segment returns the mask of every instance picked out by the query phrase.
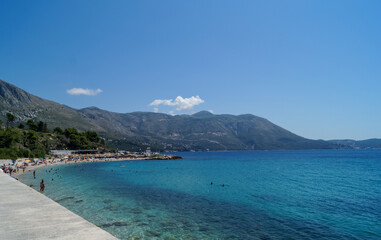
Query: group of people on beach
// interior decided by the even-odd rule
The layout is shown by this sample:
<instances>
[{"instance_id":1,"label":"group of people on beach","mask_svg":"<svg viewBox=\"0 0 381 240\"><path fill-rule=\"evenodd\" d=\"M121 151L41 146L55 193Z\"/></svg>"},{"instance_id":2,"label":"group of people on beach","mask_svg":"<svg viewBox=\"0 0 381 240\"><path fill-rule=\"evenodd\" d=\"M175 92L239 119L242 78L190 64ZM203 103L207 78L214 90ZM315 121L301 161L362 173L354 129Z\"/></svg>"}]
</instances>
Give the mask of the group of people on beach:
<instances>
[{"instance_id":1,"label":"group of people on beach","mask_svg":"<svg viewBox=\"0 0 381 240\"><path fill-rule=\"evenodd\" d=\"M9 163L8 165L4 164L2 164L2 166L0 168L3 172L8 174L11 175L13 174L11 173L17 173L21 168L24 174L26 166L14 166Z\"/></svg>"},{"instance_id":2,"label":"group of people on beach","mask_svg":"<svg viewBox=\"0 0 381 240\"><path fill-rule=\"evenodd\" d=\"M3 172L12 176L12 173L18 172L20 168L21 169L25 172L25 168L27 167L23 166L19 167L20 166L13 166L9 164L8 165L4 164L2 164L0 168ZM45 190L45 186L43 178L40 183L40 192L43 192ZM36 179L36 172L34 169L33 174L34 179Z\"/></svg>"}]
</instances>

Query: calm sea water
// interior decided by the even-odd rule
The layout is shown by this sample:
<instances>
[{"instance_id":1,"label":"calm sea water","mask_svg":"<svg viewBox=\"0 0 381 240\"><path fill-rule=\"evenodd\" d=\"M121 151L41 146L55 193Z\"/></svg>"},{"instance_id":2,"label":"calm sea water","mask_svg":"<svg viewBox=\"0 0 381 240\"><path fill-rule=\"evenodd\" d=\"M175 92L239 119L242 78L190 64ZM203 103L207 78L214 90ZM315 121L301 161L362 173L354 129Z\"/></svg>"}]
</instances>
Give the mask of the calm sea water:
<instances>
[{"instance_id":1,"label":"calm sea water","mask_svg":"<svg viewBox=\"0 0 381 240\"><path fill-rule=\"evenodd\" d=\"M173 161L132 161L91 163L41 168L36 171L37 179L33 179L31 171L21 176L21 181L37 189L42 178L46 183L46 195L72 211L121 239L381 239L381 150L313 150L309 151L271 151L179 153L185 160Z\"/></svg>"}]
</instances>

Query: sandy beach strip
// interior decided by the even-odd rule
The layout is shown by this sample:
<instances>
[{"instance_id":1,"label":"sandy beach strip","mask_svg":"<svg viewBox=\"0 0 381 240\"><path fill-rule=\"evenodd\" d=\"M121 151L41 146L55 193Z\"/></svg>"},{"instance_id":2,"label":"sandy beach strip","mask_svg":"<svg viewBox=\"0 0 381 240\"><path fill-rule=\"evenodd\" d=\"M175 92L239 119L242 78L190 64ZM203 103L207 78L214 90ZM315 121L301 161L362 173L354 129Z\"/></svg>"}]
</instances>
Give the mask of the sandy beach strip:
<instances>
[{"instance_id":1,"label":"sandy beach strip","mask_svg":"<svg viewBox=\"0 0 381 240\"><path fill-rule=\"evenodd\" d=\"M63 161L51 162L49 161L53 159L49 159L47 164L42 164L26 166L25 171L23 171L20 167L17 172L13 172L11 176L16 178L21 175L30 171L40 168L55 166L64 165L75 164L92 163L97 162L126 161L135 161L148 160L144 158L120 158L114 159L116 158L109 158L111 159L103 160L87 160L67 161L68 162ZM0 165L1 167L1 163L0 161Z\"/></svg>"}]
</instances>

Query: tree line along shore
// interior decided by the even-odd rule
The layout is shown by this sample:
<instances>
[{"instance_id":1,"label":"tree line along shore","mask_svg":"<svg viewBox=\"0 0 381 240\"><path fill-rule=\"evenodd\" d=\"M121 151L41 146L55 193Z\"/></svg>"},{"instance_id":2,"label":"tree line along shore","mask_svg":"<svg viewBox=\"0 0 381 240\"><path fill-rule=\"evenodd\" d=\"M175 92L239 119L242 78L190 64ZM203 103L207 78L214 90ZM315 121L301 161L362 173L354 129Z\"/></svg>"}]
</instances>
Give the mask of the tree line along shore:
<instances>
[{"instance_id":1,"label":"tree line along shore","mask_svg":"<svg viewBox=\"0 0 381 240\"><path fill-rule=\"evenodd\" d=\"M107 147L104 139L99 136L96 132L92 131L79 132L76 128L70 128L62 129L59 127L55 127L51 132L45 122L41 121L35 122L32 118L23 123L20 123L16 126L14 126L15 116L7 112L7 119L6 123L0 122L0 159L10 159L15 160L18 158L41 158L49 155L49 151L53 149L102 149L105 151L111 151L113 150Z\"/></svg>"}]
</instances>

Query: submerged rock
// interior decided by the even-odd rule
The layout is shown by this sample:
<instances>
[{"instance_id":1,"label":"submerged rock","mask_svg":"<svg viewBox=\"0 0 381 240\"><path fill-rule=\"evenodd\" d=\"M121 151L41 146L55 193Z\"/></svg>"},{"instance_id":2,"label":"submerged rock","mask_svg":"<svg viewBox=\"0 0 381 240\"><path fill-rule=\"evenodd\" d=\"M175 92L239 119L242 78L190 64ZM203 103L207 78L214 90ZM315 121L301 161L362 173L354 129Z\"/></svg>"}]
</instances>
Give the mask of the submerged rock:
<instances>
[{"instance_id":1,"label":"submerged rock","mask_svg":"<svg viewBox=\"0 0 381 240\"><path fill-rule=\"evenodd\" d=\"M65 197L61 199L57 200L56 201L56 202L60 202L70 200L75 198L72 196L69 197Z\"/></svg>"},{"instance_id":2,"label":"submerged rock","mask_svg":"<svg viewBox=\"0 0 381 240\"><path fill-rule=\"evenodd\" d=\"M206 227L199 227L199 229L198 230L202 232L204 232L210 230Z\"/></svg>"},{"instance_id":3,"label":"submerged rock","mask_svg":"<svg viewBox=\"0 0 381 240\"><path fill-rule=\"evenodd\" d=\"M114 211L118 210L118 212L123 205L121 204L112 204L112 205L104 207L104 209L111 210L109 211Z\"/></svg>"},{"instance_id":4,"label":"submerged rock","mask_svg":"<svg viewBox=\"0 0 381 240\"><path fill-rule=\"evenodd\" d=\"M176 238L172 236L167 236L163 239L166 240L175 240Z\"/></svg>"},{"instance_id":5,"label":"submerged rock","mask_svg":"<svg viewBox=\"0 0 381 240\"><path fill-rule=\"evenodd\" d=\"M132 224L129 222L116 222L112 224L115 226L127 226Z\"/></svg>"},{"instance_id":6,"label":"submerged rock","mask_svg":"<svg viewBox=\"0 0 381 240\"><path fill-rule=\"evenodd\" d=\"M174 229L178 227L176 223L174 222L168 221L164 221L166 222L161 222L160 224L163 229Z\"/></svg>"},{"instance_id":7,"label":"submerged rock","mask_svg":"<svg viewBox=\"0 0 381 240\"><path fill-rule=\"evenodd\" d=\"M130 213L137 214L141 214L142 212L142 210L138 208L134 208L130 210Z\"/></svg>"},{"instance_id":8,"label":"submerged rock","mask_svg":"<svg viewBox=\"0 0 381 240\"><path fill-rule=\"evenodd\" d=\"M97 226L101 228L105 228L113 226L121 227L124 226L128 226L132 224L129 222L112 222L114 223L109 223L98 225Z\"/></svg>"},{"instance_id":9,"label":"submerged rock","mask_svg":"<svg viewBox=\"0 0 381 240\"><path fill-rule=\"evenodd\" d=\"M149 235L147 236L154 237L160 237L161 236L161 232L156 231L152 230L148 230L145 232Z\"/></svg>"},{"instance_id":10,"label":"submerged rock","mask_svg":"<svg viewBox=\"0 0 381 240\"><path fill-rule=\"evenodd\" d=\"M142 237L137 235L132 235L134 236L130 236L126 237L126 239L133 240L137 240L142 239Z\"/></svg>"}]
</instances>

